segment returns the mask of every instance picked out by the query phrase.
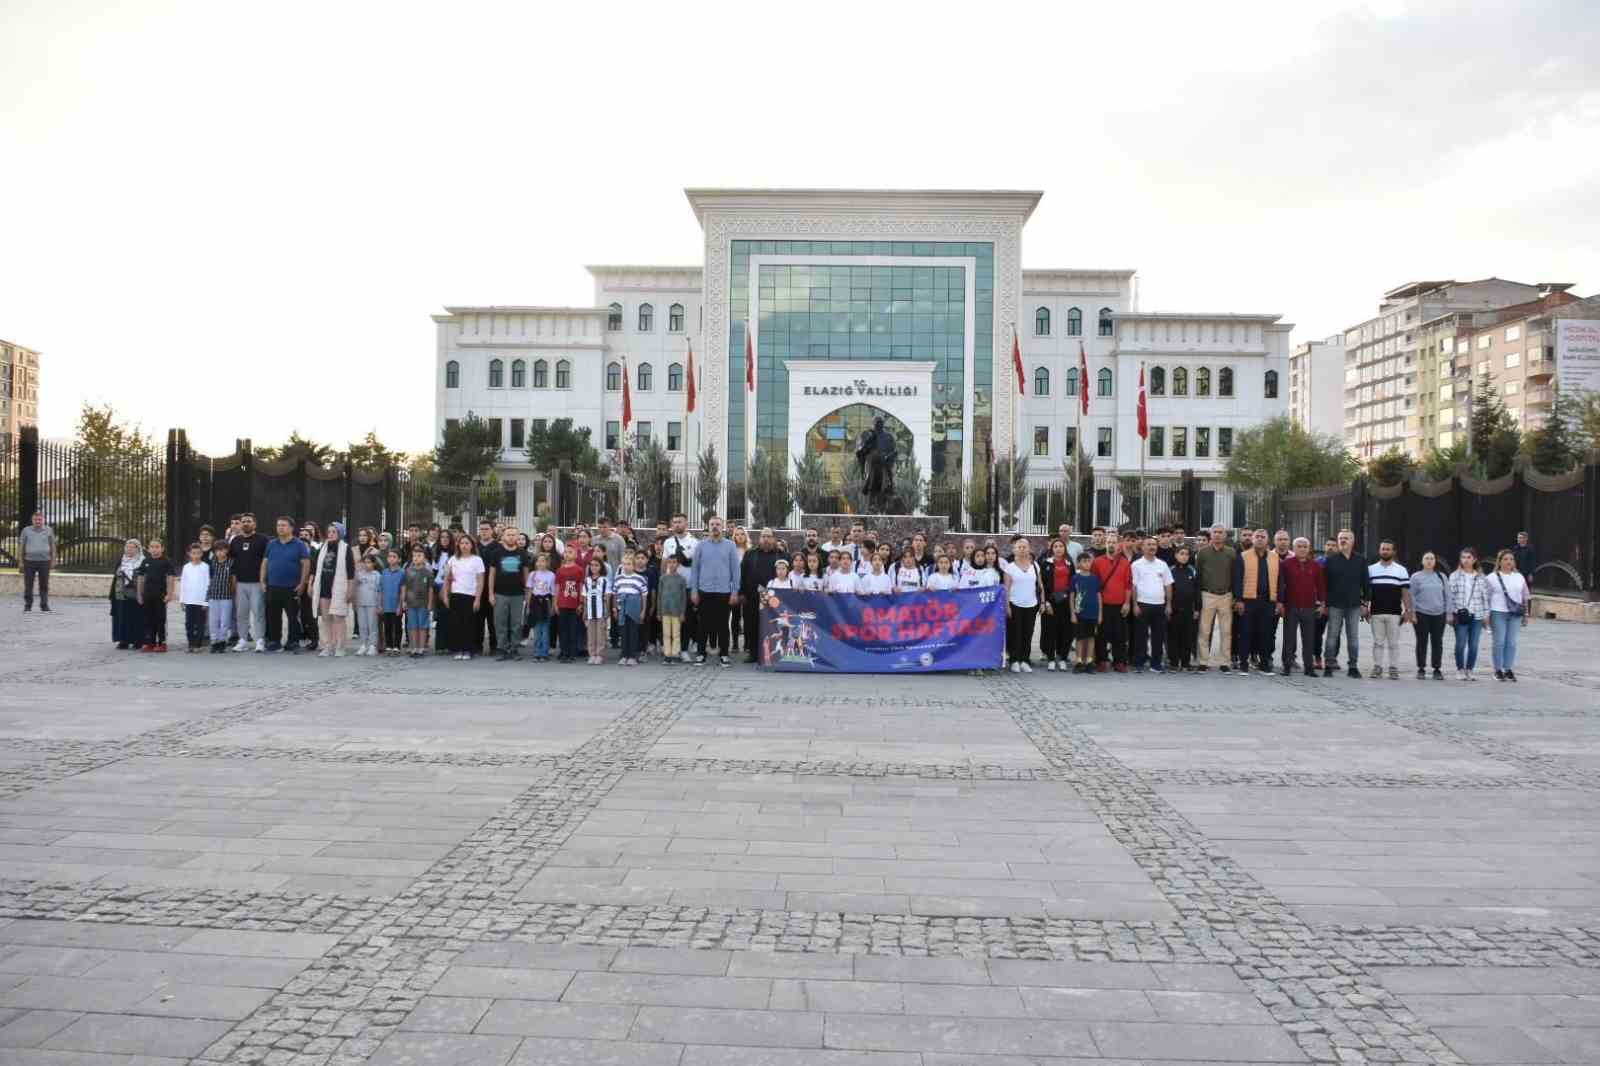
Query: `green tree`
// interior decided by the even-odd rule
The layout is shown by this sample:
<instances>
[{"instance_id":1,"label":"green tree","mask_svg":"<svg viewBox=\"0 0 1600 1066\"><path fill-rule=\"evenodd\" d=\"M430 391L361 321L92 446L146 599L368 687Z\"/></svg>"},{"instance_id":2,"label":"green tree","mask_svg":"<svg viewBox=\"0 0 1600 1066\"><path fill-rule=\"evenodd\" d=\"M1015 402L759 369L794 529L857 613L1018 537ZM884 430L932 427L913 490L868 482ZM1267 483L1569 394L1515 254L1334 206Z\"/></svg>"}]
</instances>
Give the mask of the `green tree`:
<instances>
[{"instance_id":1,"label":"green tree","mask_svg":"<svg viewBox=\"0 0 1600 1066\"><path fill-rule=\"evenodd\" d=\"M1396 485L1409 478L1417 469L1416 461L1397 447L1391 447L1385 452L1371 460L1367 466L1368 476L1379 485L1390 486Z\"/></svg>"},{"instance_id":2,"label":"green tree","mask_svg":"<svg viewBox=\"0 0 1600 1066\"><path fill-rule=\"evenodd\" d=\"M260 446L255 449L256 458L268 461L279 461L290 456L291 452L302 451L316 465L326 467L336 458L336 450L330 445L314 441L299 434L298 430L293 430L287 441L281 446Z\"/></svg>"},{"instance_id":3,"label":"green tree","mask_svg":"<svg viewBox=\"0 0 1600 1066\"><path fill-rule=\"evenodd\" d=\"M1067 513L1059 519L1052 519L1052 531L1064 522L1070 522L1076 527L1076 532L1083 532L1092 513L1094 472L1092 462L1081 448L1076 448L1072 457L1062 460L1063 482L1062 502Z\"/></svg>"},{"instance_id":4,"label":"green tree","mask_svg":"<svg viewBox=\"0 0 1600 1066\"><path fill-rule=\"evenodd\" d=\"M1360 465L1346 450L1342 440L1335 436L1310 432L1293 423L1288 416L1280 416L1236 433L1233 452L1228 461L1225 476L1231 487L1246 489L1281 490L1332 485L1349 481L1360 471Z\"/></svg>"},{"instance_id":5,"label":"green tree","mask_svg":"<svg viewBox=\"0 0 1600 1066\"><path fill-rule=\"evenodd\" d=\"M791 492L802 514L820 514L832 496L827 481L826 469L820 453L807 447L801 455L793 460L793 471Z\"/></svg>"},{"instance_id":6,"label":"green tree","mask_svg":"<svg viewBox=\"0 0 1600 1066\"><path fill-rule=\"evenodd\" d=\"M1581 404L1574 394L1557 389L1550 411L1542 425L1531 433L1533 467L1541 473L1552 475L1565 473L1582 463L1584 456L1584 447Z\"/></svg>"},{"instance_id":7,"label":"green tree","mask_svg":"<svg viewBox=\"0 0 1600 1066\"><path fill-rule=\"evenodd\" d=\"M1457 440L1447 448L1430 448L1425 457L1421 467L1422 474L1429 481L1442 481L1455 475L1458 468L1470 462L1470 453L1464 440Z\"/></svg>"},{"instance_id":8,"label":"green tree","mask_svg":"<svg viewBox=\"0 0 1600 1066\"><path fill-rule=\"evenodd\" d=\"M1584 391L1576 393L1574 398L1577 409L1578 426L1583 446L1586 450L1600 448L1600 392Z\"/></svg>"},{"instance_id":9,"label":"green tree","mask_svg":"<svg viewBox=\"0 0 1600 1066\"><path fill-rule=\"evenodd\" d=\"M349 444L345 454L349 461L356 466L371 468L381 468L392 465L405 466L408 458L405 453L389 449L378 437L375 430L369 430L359 442L353 442Z\"/></svg>"},{"instance_id":10,"label":"green tree","mask_svg":"<svg viewBox=\"0 0 1600 1066\"><path fill-rule=\"evenodd\" d=\"M543 426L536 420L529 434L526 451L529 461L538 471L554 471L564 459L576 475L587 479L604 478L609 472L600 454L591 441L591 430L587 426L575 428L571 418L558 418Z\"/></svg>"},{"instance_id":11,"label":"green tree","mask_svg":"<svg viewBox=\"0 0 1600 1066\"><path fill-rule=\"evenodd\" d=\"M673 474L673 464L670 456L658 440L651 439L635 445L631 451L625 479L632 501L644 501L646 514L658 518L667 518L674 506L670 498Z\"/></svg>"},{"instance_id":12,"label":"green tree","mask_svg":"<svg viewBox=\"0 0 1600 1066\"><path fill-rule=\"evenodd\" d=\"M432 491L435 506L448 514L458 514L468 498L471 482L487 478L500 454L499 435L492 430L486 421L469 412L464 420L446 426L440 443L433 451L434 473ZM480 493L480 504L486 505L488 501Z\"/></svg>"},{"instance_id":13,"label":"green tree","mask_svg":"<svg viewBox=\"0 0 1600 1066\"><path fill-rule=\"evenodd\" d=\"M900 453L895 465L894 478L894 495L889 502L894 514L922 514L928 493L929 485L912 450L906 449Z\"/></svg>"},{"instance_id":14,"label":"green tree","mask_svg":"<svg viewBox=\"0 0 1600 1066\"><path fill-rule=\"evenodd\" d=\"M752 455L748 470L747 496L752 509L750 525L781 527L786 523L793 504L787 458L781 450L757 447Z\"/></svg>"},{"instance_id":15,"label":"green tree","mask_svg":"<svg viewBox=\"0 0 1600 1066\"><path fill-rule=\"evenodd\" d=\"M1027 482L1029 463L1029 457L1013 452L1008 456L998 459L995 464L995 491L1000 512L1001 523L1004 530L1014 530L1020 528L1020 515L1028 505Z\"/></svg>"},{"instance_id":16,"label":"green tree","mask_svg":"<svg viewBox=\"0 0 1600 1066\"><path fill-rule=\"evenodd\" d=\"M989 474L987 470L979 468L966 481L966 500L968 528L975 531L987 529L989 521Z\"/></svg>"},{"instance_id":17,"label":"green tree","mask_svg":"<svg viewBox=\"0 0 1600 1066\"><path fill-rule=\"evenodd\" d=\"M1479 381L1474 397L1470 417L1472 461L1479 475L1486 478L1499 478L1510 472L1522 446L1522 433L1506 409L1492 380L1486 374Z\"/></svg>"},{"instance_id":18,"label":"green tree","mask_svg":"<svg viewBox=\"0 0 1600 1066\"><path fill-rule=\"evenodd\" d=\"M696 461L697 473L695 492L695 497L700 509L700 520L703 525L715 513L722 486L720 474L721 470L714 443L708 442L699 454Z\"/></svg>"},{"instance_id":19,"label":"green tree","mask_svg":"<svg viewBox=\"0 0 1600 1066\"><path fill-rule=\"evenodd\" d=\"M57 532L65 542L91 536L148 538L162 532L165 520L165 478L161 476L162 450L157 441L138 425L124 422L111 405L96 406L86 403L81 406L67 476L77 501L87 506L88 514L80 516L73 528L58 522ZM43 490L48 497L50 490L48 484Z\"/></svg>"}]
</instances>

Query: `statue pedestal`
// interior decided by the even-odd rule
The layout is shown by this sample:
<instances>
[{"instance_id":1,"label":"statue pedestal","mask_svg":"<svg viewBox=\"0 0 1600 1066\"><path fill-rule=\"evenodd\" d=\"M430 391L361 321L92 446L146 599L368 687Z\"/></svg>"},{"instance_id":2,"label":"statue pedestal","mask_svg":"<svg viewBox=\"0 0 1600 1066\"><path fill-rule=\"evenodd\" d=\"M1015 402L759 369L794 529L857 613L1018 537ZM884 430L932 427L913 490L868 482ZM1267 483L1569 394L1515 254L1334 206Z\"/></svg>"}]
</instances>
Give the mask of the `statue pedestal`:
<instances>
[{"instance_id":1,"label":"statue pedestal","mask_svg":"<svg viewBox=\"0 0 1600 1066\"><path fill-rule=\"evenodd\" d=\"M859 521L871 535L875 530L881 543L885 538L897 547L902 540L907 540L917 531L925 532L930 541L944 538L948 531L948 522L945 516L924 515L821 514L802 513L801 528L817 528L822 538L826 540L829 526L839 525L847 535L851 525Z\"/></svg>"}]
</instances>

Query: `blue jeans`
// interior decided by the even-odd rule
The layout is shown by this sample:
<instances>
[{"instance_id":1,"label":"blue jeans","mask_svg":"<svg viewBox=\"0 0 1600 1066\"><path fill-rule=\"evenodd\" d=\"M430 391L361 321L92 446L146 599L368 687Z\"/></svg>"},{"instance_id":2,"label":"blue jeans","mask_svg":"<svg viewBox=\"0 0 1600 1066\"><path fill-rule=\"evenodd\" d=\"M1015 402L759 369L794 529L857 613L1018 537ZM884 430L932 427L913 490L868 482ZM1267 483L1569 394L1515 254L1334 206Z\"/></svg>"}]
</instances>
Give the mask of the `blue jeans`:
<instances>
[{"instance_id":1,"label":"blue jeans","mask_svg":"<svg viewBox=\"0 0 1600 1066\"><path fill-rule=\"evenodd\" d=\"M1498 611L1491 611L1492 639L1492 654L1493 666L1496 671L1514 671L1518 642L1523 619L1521 614Z\"/></svg>"},{"instance_id":2,"label":"blue jeans","mask_svg":"<svg viewBox=\"0 0 1600 1066\"><path fill-rule=\"evenodd\" d=\"M1483 621L1475 616L1467 624L1453 623L1454 635L1454 656L1457 669L1470 671L1475 668Z\"/></svg>"},{"instance_id":3,"label":"blue jeans","mask_svg":"<svg viewBox=\"0 0 1600 1066\"><path fill-rule=\"evenodd\" d=\"M532 653L535 658L547 658L550 650L550 635L551 619L547 619L532 626L531 633L533 640L533 649Z\"/></svg>"}]
</instances>

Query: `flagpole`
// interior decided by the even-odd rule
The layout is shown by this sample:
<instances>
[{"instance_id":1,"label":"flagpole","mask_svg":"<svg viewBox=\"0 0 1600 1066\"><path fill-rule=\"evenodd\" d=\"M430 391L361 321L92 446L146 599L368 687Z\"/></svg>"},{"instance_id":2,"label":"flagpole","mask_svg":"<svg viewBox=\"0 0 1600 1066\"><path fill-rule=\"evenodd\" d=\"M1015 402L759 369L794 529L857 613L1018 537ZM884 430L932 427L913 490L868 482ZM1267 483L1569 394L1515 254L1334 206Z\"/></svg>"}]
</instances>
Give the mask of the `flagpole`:
<instances>
[{"instance_id":1,"label":"flagpole","mask_svg":"<svg viewBox=\"0 0 1600 1066\"><path fill-rule=\"evenodd\" d=\"M743 480L745 487L745 525L747 529L753 522L753 498L751 480L751 466L755 453L755 405L757 397L755 351L753 324L747 317L746 322L747 368L748 376L745 409L745 443Z\"/></svg>"},{"instance_id":2,"label":"flagpole","mask_svg":"<svg viewBox=\"0 0 1600 1066\"><path fill-rule=\"evenodd\" d=\"M1147 433L1139 433L1140 443L1139 514L1140 527L1148 527L1146 511L1145 462L1147 450ZM1140 389L1138 402L1145 412L1146 427L1148 424L1148 416L1144 388L1145 364L1141 361L1140 380Z\"/></svg>"},{"instance_id":3,"label":"flagpole","mask_svg":"<svg viewBox=\"0 0 1600 1066\"><path fill-rule=\"evenodd\" d=\"M1076 428L1075 433L1075 450L1073 458L1073 487L1074 497L1072 509L1075 525L1079 534L1083 532L1081 513L1082 486L1078 484L1082 475L1085 442L1082 433L1083 396L1074 399ZM1081 390L1084 386L1081 373L1079 384Z\"/></svg>"},{"instance_id":4,"label":"flagpole","mask_svg":"<svg viewBox=\"0 0 1600 1066\"><path fill-rule=\"evenodd\" d=\"M1007 470L1008 492L1013 521L1020 532L1020 516L1015 505L1016 480L1015 476L1019 447L1018 441L1019 397L1022 386L1020 355L1018 359L1014 359L1012 369L1017 378L1011 393L1011 451L1010 462ZM1020 353L1020 342L1015 321L1013 324L1014 352Z\"/></svg>"}]
</instances>

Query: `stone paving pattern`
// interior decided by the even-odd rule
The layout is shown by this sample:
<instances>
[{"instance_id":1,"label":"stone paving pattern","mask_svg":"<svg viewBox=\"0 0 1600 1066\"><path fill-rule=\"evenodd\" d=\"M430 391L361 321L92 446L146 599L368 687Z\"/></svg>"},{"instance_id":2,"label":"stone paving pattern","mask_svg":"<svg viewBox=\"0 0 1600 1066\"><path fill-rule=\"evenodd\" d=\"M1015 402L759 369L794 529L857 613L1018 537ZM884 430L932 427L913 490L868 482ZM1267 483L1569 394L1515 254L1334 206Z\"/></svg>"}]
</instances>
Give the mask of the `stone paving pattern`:
<instances>
[{"instance_id":1,"label":"stone paving pattern","mask_svg":"<svg viewBox=\"0 0 1600 1066\"><path fill-rule=\"evenodd\" d=\"M1520 684L1205 676L805 678L740 668L603 668L266 656L125 655L103 642L104 606L67 602L0 635L0 1064L655 1064L675 1066L1006 1066L1303 1062L1543 1065L1600 1062L1600 630L1551 623L1526 630Z\"/></svg>"}]
</instances>

